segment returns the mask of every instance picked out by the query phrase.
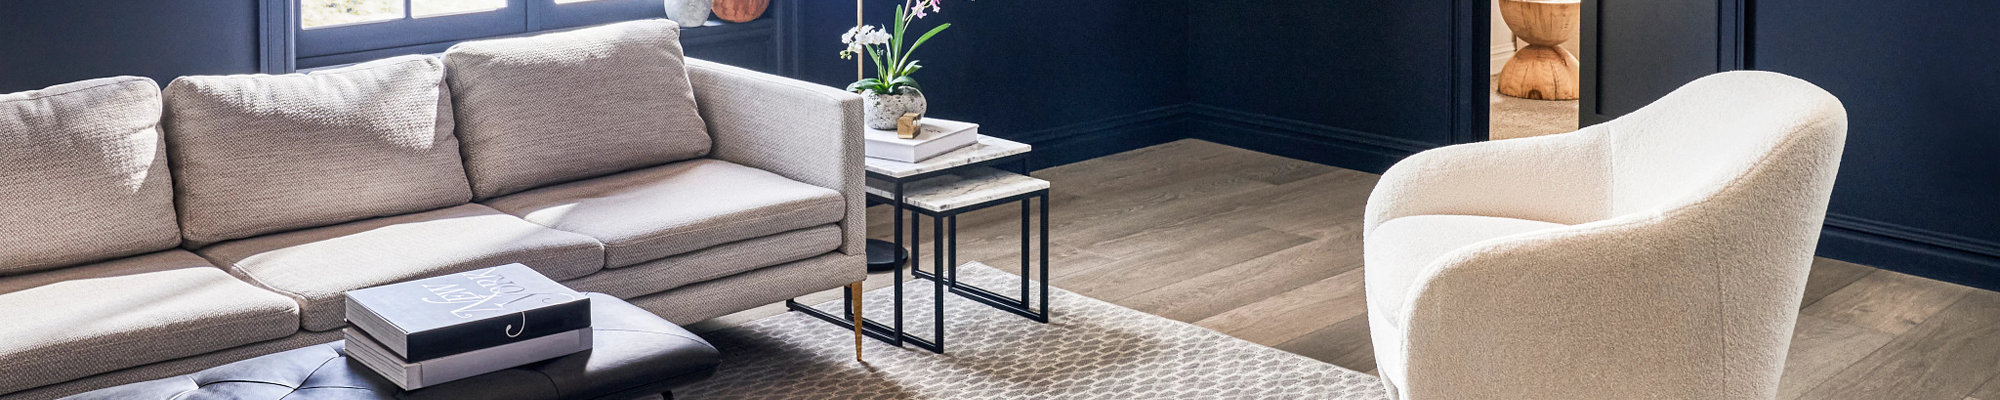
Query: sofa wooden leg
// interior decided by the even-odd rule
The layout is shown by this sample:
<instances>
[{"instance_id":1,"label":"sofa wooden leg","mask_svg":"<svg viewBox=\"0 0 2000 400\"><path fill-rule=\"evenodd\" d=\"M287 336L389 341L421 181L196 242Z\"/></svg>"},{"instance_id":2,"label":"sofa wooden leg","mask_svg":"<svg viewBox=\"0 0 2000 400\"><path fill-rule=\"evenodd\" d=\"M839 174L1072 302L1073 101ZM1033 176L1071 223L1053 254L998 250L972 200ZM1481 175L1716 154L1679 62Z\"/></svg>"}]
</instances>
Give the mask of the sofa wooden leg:
<instances>
[{"instance_id":1,"label":"sofa wooden leg","mask_svg":"<svg viewBox=\"0 0 2000 400\"><path fill-rule=\"evenodd\" d=\"M857 362L863 362L862 351L863 345L863 317L862 313L863 295L863 282L856 282L847 286L850 296L853 300L851 304L855 333L855 353Z\"/></svg>"}]
</instances>

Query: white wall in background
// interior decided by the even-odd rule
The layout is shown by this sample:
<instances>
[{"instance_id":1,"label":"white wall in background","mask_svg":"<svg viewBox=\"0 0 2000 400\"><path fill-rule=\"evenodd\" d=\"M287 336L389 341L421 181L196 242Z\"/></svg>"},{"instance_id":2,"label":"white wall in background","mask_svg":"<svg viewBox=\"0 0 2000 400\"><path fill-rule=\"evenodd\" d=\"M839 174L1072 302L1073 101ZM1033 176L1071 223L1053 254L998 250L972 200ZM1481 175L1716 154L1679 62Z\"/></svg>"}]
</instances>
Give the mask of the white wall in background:
<instances>
[{"instance_id":1,"label":"white wall in background","mask_svg":"<svg viewBox=\"0 0 2000 400\"><path fill-rule=\"evenodd\" d=\"M1490 13L1491 23L1490 35L1489 37L1491 58L1489 74L1498 74L1504 64L1513 54L1515 47L1513 36L1501 15L1498 0L1492 0Z\"/></svg>"}]
</instances>

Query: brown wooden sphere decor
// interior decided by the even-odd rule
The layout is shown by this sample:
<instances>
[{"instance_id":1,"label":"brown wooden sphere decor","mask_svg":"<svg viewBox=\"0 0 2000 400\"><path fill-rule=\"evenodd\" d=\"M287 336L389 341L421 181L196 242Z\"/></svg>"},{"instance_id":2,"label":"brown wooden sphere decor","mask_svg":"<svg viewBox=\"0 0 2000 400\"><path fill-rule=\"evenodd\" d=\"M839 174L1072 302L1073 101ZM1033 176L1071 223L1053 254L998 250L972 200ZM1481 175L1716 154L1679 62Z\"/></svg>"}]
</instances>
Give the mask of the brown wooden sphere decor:
<instances>
[{"instance_id":1,"label":"brown wooden sphere decor","mask_svg":"<svg viewBox=\"0 0 2000 400\"><path fill-rule=\"evenodd\" d=\"M748 22L756 19L764 14L769 5L770 0L714 0L712 8L715 15L726 21L738 23Z\"/></svg>"}]
</instances>

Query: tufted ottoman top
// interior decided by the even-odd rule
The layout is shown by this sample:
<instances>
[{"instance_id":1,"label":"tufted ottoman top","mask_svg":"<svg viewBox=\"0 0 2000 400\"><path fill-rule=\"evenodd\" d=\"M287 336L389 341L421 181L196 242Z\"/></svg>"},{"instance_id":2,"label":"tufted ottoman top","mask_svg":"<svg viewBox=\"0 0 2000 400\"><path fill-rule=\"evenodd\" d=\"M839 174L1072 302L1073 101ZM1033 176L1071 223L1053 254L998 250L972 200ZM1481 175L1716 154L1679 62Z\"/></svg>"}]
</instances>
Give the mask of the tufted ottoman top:
<instances>
[{"instance_id":1,"label":"tufted ottoman top","mask_svg":"<svg viewBox=\"0 0 2000 400\"><path fill-rule=\"evenodd\" d=\"M627 399L651 396L710 376L719 360L719 353L710 344L684 329L653 314L608 295L591 292L594 349L564 357L406 392L345 355L343 341L317 345L244 360L186 375L108 388L68 397L74 400L218 399L223 400L428 399L557 400L562 399Z\"/></svg>"}]
</instances>

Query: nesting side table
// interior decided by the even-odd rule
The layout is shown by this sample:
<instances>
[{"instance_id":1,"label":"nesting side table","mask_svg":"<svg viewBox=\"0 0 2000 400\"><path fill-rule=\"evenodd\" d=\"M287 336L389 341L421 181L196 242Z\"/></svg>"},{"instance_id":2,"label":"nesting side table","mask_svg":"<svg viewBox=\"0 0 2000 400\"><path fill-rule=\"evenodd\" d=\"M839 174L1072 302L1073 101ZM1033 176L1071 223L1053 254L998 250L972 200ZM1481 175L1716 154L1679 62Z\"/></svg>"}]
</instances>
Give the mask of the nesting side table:
<instances>
[{"instance_id":1,"label":"nesting side table","mask_svg":"<svg viewBox=\"0 0 2000 400\"><path fill-rule=\"evenodd\" d=\"M1048 323L1048 214L1049 182L1021 174L985 167L955 169L951 175L924 180L910 185L904 201L914 214L912 223L913 233L919 226L917 215L932 217L935 242L943 245L934 247L933 273L945 273L943 279L913 267L912 272L916 277L940 282L953 293L1039 322ZM1016 202L1020 204L1021 247L1020 296L1013 298L957 280L957 216L963 213ZM1031 248L1036 238L1040 240L1039 273L1030 273L1033 262ZM1034 308L1032 284L1036 275L1041 276L1039 310ZM885 188L869 186L871 196L889 197L893 194ZM1034 209L1030 203L1038 198L1040 202L1039 222L1031 218ZM1040 228L1040 235L1031 234L1031 228L1037 224Z\"/></svg>"},{"instance_id":2,"label":"nesting side table","mask_svg":"<svg viewBox=\"0 0 2000 400\"><path fill-rule=\"evenodd\" d=\"M955 294L1042 322L1048 322L1047 288L1048 240L1047 230L1048 182L1026 176L1029 145L981 135L974 145L915 163L907 163L870 158L865 163L869 202L893 206L893 238L883 251L899 251L911 243L908 260L913 278L934 281L932 336L928 339L913 335L904 329L903 271L900 264L894 270L894 320L887 325L870 319L863 319L863 335L901 347L906 344L938 353L944 353L944 292L947 287ZM956 281L956 214L1017 201L1023 205L1022 294L1018 300ZM1041 199L1041 298L1039 311L1030 308L1029 239L1030 200ZM786 302L788 308L844 327L852 327L854 303L861 300L848 293L841 316L792 301ZM931 216L934 230L932 271L921 271L922 249L915 247L922 228L920 216ZM909 230L904 230L904 212L910 212ZM1002 170L1013 166L1014 172Z\"/></svg>"}]
</instances>

